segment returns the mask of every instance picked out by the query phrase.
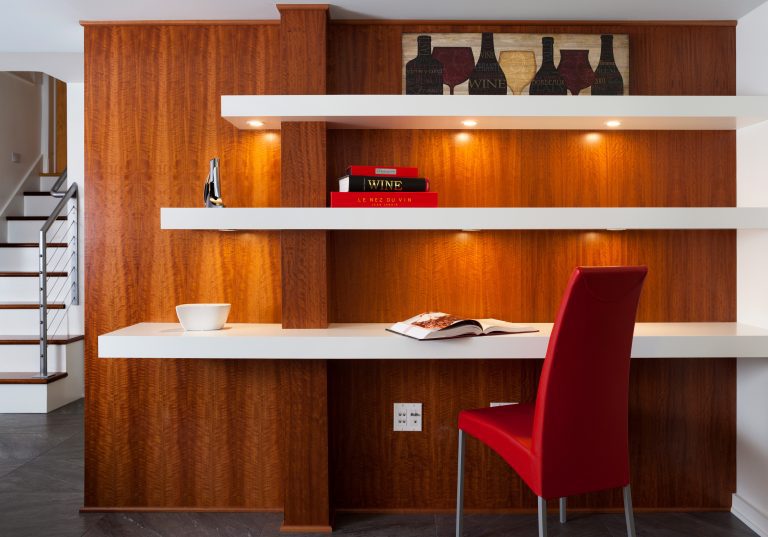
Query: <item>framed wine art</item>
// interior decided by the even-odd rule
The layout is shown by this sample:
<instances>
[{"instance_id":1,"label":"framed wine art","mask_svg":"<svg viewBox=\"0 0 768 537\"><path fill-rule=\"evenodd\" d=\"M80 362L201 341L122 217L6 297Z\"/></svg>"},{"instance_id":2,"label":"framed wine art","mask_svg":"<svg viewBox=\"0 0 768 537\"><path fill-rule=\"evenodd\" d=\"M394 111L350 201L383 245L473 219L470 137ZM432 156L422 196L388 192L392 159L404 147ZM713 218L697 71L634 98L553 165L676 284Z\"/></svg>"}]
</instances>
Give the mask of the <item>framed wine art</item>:
<instances>
[{"instance_id":1,"label":"framed wine art","mask_svg":"<svg viewBox=\"0 0 768 537\"><path fill-rule=\"evenodd\" d=\"M441 33L427 34L403 33L402 38L403 64L402 87L405 94L549 95L629 95L629 36L624 34L551 34L487 33Z\"/></svg>"}]
</instances>

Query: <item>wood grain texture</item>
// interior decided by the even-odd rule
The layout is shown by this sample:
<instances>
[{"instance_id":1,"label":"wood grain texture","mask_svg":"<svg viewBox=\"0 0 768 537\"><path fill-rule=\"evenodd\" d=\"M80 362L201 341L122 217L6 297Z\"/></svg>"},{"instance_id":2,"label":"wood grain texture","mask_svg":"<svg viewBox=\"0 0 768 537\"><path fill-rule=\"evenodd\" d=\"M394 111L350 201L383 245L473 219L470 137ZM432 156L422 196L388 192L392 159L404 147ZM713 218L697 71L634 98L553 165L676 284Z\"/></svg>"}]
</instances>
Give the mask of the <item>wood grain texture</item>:
<instances>
[{"instance_id":1,"label":"wood grain texture","mask_svg":"<svg viewBox=\"0 0 768 537\"><path fill-rule=\"evenodd\" d=\"M34 377L38 373L24 372L0 372L0 385L7 384L48 384L67 377L69 373L61 372L50 373L48 377L43 378L39 377Z\"/></svg>"},{"instance_id":2,"label":"wood grain texture","mask_svg":"<svg viewBox=\"0 0 768 537\"><path fill-rule=\"evenodd\" d=\"M735 131L639 131L617 132L551 131L475 131L467 132L414 130L331 130L328 135L328 190L338 190L337 178L350 163L377 163L418 166L421 173L430 179L430 188L438 193L441 206L491 207L668 206L735 206L736 196Z\"/></svg>"},{"instance_id":3,"label":"wood grain texture","mask_svg":"<svg viewBox=\"0 0 768 537\"><path fill-rule=\"evenodd\" d=\"M291 361L281 367L281 392L288 401L281 414L283 427L282 462L284 478L284 520L280 531L293 532L312 531L331 532L328 454L327 366L325 361ZM286 328L325 328L328 323L329 258L328 247L328 231L282 231L281 236L282 292L282 325ZM281 15L280 42L281 66L280 73L282 94L324 94L326 90L326 52L328 5L298 6L278 5ZM325 207L326 125L321 122L283 124L281 133L282 159L281 205L285 207Z\"/></svg>"},{"instance_id":4,"label":"wood grain texture","mask_svg":"<svg viewBox=\"0 0 768 537\"><path fill-rule=\"evenodd\" d=\"M491 317L523 322L552 322L571 271L578 265L646 264L649 270L638 312L638 321L735 321L736 237L734 231L611 231L591 232L569 231L487 231L477 232L347 231L333 232L332 289L332 318L334 322L391 322L404 319L424 311L445 311L467 317Z\"/></svg>"},{"instance_id":5,"label":"wood grain texture","mask_svg":"<svg viewBox=\"0 0 768 537\"><path fill-rule=\"evenodd\" d=\"M209 157L220 156L224 199L228 206L280 206L280 134L239 131L220 118L221 94L278 93L278 28L274 26L209 26L94 26L85 29L86 139L85 189L86 311L85 507L170 507L281 508L283 503L279 424L274 418L282 404L277 364L271 361L98 360L96 335L145 320L176 322L174 305L189 302L232 302L230 322L280 322L280 237L274 233L231 233L159 230L159 209L163 206L199 207Z\"/></svg>"},{"instance_id":6,"label":"wood grain texture","mask_svg":"<svg viewBox=\"0 0 768 537\"><path fill-rule=\"evenodd\" d=\"M460 409L486 406L492 401L534 401L541 361L511 360L467 361L365 361L339 361L330 363L333 496L339 509L407 510L416 508L451 509L455 501L456 470L457 416ZM634 506L642 509L669 508L686 509L730 507L730 493L735 490L735 424L731 410L735 397L735 359L708 360L639 360L632 364L630 395L630 456ZM465 504L469 510L514 510L535 508L535 496L501 458L477 440L467 440ZM424 433L392 433L392 403L408 401L423 401ZM619 490L569 497L569 508L604 509L621 508L621 495Z\"/></svg>"},{"instance_id":7,"label":"wood grain texture","mask_svg":"<svg viewBox=\"0 0 768 537\"><path fill-rule=\"evenodd\" d=\"M328 449L328 391L327 364L325 360L291 360L281 367L281 389L287 402L281 412L284 449L282 453L285 477L285 495L283 531L299 531L311 527L316 531L330 531L330 503Z\"/></svg>"},{"instance_id":8,"label":"wood grain texture","mask_svg":"<svg viewBox=\"0 0 768 537\"><path fill-rule=\"evenodd\" d=\"M303 6L297 9L297 5L281 4L278 7L281 15L280 36L280 52L282 60L280 67L281 93L286 95L301 94L326 94L326 68L327 56L326 51L328 16L328 5Z\"/></svg>"},{"instance_id":9,"label":"wood grain texture","mask_svg":"<svg viewBox=\"0 0 768 537\"><path fill-rule=\"evenodd\" d=\"M67 84L59 80L55 80L56 107L55 110L55 153L56 157L55 170L61 174L67 166Z\"/></svg>"},{"instance_id":10,"label":"wood grain texture","mask_svg":"<svg viewBox=\"0 0 768 537\"><path fill-rule=\"evenodd\" d=\"M328 52L328 94L401 94L402 61L400 35L406 32L476 33L481 32L534 33L605 33L630 34L630 95L735 95L736 88L735 61L735 25L646 24L618 23L547 23L535 24L458 22L454 24L412 21L399 23L381 24L375 22L354 24L331 23L329 29Z\"/></svg>"}]
</instances>

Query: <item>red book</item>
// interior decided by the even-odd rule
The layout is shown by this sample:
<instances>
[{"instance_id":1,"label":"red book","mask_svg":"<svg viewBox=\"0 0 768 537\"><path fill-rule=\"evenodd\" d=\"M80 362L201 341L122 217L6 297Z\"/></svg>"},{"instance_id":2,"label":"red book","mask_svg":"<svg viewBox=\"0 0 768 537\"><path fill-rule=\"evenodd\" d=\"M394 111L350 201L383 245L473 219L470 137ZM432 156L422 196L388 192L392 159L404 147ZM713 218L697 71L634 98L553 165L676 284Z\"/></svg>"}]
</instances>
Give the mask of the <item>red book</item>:
<instances>
[{"instance_id":1,"label":"red book","mask_svg":"<svg viewBox=\"0 0 768 537\"><path fill-rule=\"evenodd\" d=\"M376 192L372 193L364 192L331 192L331 208L384 207L438 207L438 196L437 192Z\"/></svg>"},{"instance_id":2,"label":"red book","mask_svg":"<svg viewBox=\"0 0 768 537\"><path fill-rule=\"evenodd\" d=\"M355 176L375 176L390 177L413 178L418 177L418 167L412 167L380 166L368 166L350 165L347 169L347 174Z\"/></svg>"}]
</instances>

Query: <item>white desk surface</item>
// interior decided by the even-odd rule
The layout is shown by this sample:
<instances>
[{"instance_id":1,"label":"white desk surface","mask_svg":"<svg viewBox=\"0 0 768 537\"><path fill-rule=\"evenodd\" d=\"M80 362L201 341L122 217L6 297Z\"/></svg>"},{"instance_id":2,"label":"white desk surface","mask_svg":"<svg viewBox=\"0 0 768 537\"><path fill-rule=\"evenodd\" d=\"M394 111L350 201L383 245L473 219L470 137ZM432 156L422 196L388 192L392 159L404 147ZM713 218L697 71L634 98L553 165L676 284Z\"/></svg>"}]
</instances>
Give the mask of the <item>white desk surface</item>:
<instances>
[{"instance_id":1,"label":"white desk surface","mask_svg":"<svg viewBox=\"0 0 768 537\"><path fill-rule=\"evenodd\" d=\"M388 323L331 324L328 329L284 329L278 324L227 324L221 331L185 332L178 323L140 323L98 336L98 355L103 358L278 359L539 359L544 357L552 327L552 323L528 323L513 321L522 324L533 325L541 331L534 333L472 337L432 341L419 341L385 331ZM736 323L637 323L635 331L632 358L704 358L727 357L756 358L768 357L768 329Z\"/></svg>"}]
</instances>

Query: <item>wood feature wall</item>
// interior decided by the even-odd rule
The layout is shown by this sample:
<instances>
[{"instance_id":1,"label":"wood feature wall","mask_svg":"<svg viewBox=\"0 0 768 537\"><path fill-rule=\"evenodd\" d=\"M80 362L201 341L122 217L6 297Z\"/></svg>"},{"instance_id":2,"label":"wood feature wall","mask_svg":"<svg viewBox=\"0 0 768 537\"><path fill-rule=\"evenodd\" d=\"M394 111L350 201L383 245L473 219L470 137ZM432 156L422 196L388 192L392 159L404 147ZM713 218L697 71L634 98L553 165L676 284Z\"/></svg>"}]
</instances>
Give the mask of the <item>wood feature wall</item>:
<instances>
[{"instance_id":1,"label":"wood feature wall","mask_svg":"<svg viewBox=\"0 0 768 537\"><path fill-rule=\"evenodd\" d=\"M328 457L327 365L325 361L296 361L283 363L283 391L288 401L282 412L285 501L282 531L295 532L331 532ZM286 328L325 328L328 324L328 231L282 231L281 237L282 278L283 292L282 324ZM281 86L283 94L324 94L326 90L326 51L328 5L302 6L284 4L278 5L281 15L280 41L281 61ZM299 122L282 125L282 171L281 198L283 207L325 207L326 125L322 122Z\"/></svg>"},{"instance_id":2,"label":"wood feature wall","mask_svg":"<svg viewBox=\"0 0 768 537\"><path fill-rule=\"evenodd\" d=\"M532 322L552 321L570 270L577 264L647 263L651 269L638 314L642 321L735 321L735 233L731 231L519 232L395 232L383 231L231 233L159 230L159 207L198 207L209 157L222 157L223 199L228 206L322 206L345 166L352 163L413 164L425 171L445 206L729 206L735 205L735 134L731 132L672 132L478 131L459 141L452 131L327 131L325 124L287 124L281 132L239 131L220 118L221 94L327 93L401 93L400 33L438 31L629 32L632 94L730 95L735 93L735 28L733 24L505 24L410 22L328 23L326 6L280 6L282 24L193 24L88 25L85 32L86 102L86 395L85 508L285 509L284 530L329 531L332 509L447 510L454 502L457 411L495 401L534 399L540 361L376 361L98 360L96 335L141 321L175 321L174 305L186 302L232 302L231 322L282 322L285 327L321 327L330 322L390 322L430 309ZM735 484L735 359L639 360L633 363L630 404L633 494L638 509L728 509ZM533 496L494 454L472 441L468 442L467 507L497 511L533 508ZM398 435L391 432L393 401L422 401L425 406L425 433ZM573 508L608 509L621 505L616 492L573 498Z\"/></svg>"},{"instance_id":3,"label":"wood feature wall","mask_svg":"<svg viewBox=\"0 0 768 537\"><path fill-rule=\"evenodd\" d=\"M220 117L220 94L279 93L279 26L88 26L85 30L85 167L86 314L85 507L220 508L282 508L284 500L281 463L279 409L284 407L279 364L272 361L98 360L96 335L142 321L176 322L174 305L191 302L232 302L231 322L280 322L280 241L278 233L231 233L160 230L160 206L195 207L202 203L202 188L210 157L221 156L224 202L229 206L280 206L280 135L238 131Z\"/></svg>"}]
</instances>

